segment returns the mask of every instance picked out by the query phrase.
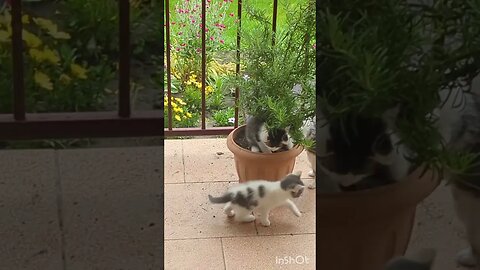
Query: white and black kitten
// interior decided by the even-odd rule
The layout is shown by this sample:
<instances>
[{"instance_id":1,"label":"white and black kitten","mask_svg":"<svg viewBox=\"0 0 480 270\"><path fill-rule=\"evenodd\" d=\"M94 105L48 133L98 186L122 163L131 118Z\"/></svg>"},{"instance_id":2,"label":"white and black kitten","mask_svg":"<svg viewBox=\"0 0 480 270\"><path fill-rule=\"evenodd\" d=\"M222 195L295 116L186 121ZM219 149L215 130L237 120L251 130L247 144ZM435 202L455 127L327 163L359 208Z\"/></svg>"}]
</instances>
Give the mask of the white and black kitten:
<instances>
[{"instance_id":1,"label":"white and black kitten","mask_svg":"<svg viewBox=\"0 0 480 270\"><path fill-rule=\"evenodd\" d=\"M266 123L257 117L251 116L247 118L245 135L248 142L251 151L254 152L270 153L278 151L281 149L285 149L287 150L293 148L293 142L288 133L288 129L267 129Z\"/></svg>"},{"instance_id":2,"label":"white and black kitten","mask_svg":"<svg viewBox=\"0 0 480 270\"><path fill-rule=\"evenodd\" d=\"M225 214L231 217L235 215L235 220L241 222L251 222L255 220L255 216L251 213L254 210L258 211L260 222L263 226L270 226L269 213L271 210L282 205L288 206L295 215L300 218L301 214L297 207L291 199L300 197L304 189L304 185L300 178L301 171L288 175L280 181L269 181L263 180L251 181L233 186L221 197L214 197L209 195L210 202L215 203L226 203L224 210Z\"/></svg>"},{"instance_id":3,"label":"white and black kitten","mask_svg":"<svg viewBox=\"0 0 480 270\"><path fill-rule=\"evenodd\" d=\"M396 107L385 112L381 118L374 119L353 115L346 117L347 124L343 126L338 121L327 122L321 113L317 124L318 133L317 142L317 173L319 177L319 185L323 192L334 192L370 188L391 183L402 179L411 171L411 163L405 158L412 155L404 145L400 144L400 137L394 132L395 118L400 108Z\"/></svg>"}]
</instances>

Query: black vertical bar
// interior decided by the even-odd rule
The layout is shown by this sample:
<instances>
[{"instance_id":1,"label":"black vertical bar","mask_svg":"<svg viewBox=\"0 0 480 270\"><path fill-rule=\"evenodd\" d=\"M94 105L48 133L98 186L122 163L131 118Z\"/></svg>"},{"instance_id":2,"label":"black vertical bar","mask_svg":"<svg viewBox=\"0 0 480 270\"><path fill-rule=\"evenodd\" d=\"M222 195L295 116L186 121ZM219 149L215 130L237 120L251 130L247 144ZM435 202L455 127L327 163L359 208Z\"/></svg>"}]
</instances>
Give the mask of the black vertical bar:
<instances>
[{"instance_id":1,"label":"black vertical bar","mask_svg":"<svg viewBox=\"0 0 480 270\"><path fill-rule=\"evenodd\" d=\"M119 8L119 77L119 117L130 117L131 112L130 99L130 17L130 5L129 0L118 0Z\"/></svg>"},{"instance_id":2,"label":"black vertical bar","mask_svg":"<svg viewBox=\"0 0 480 270\"><path fill-rule=\"evenodd\" d=\"M272 33L273 31L272 40L272 45L276 44L275 43L275 37L277 26L277 22L278 4L278 0L274 0L273 3L273 10L272 27Z\"/></svg>"},{"instance_id":3,"label":"black vertical bar","mask_svg":"<svg viewBox=\"0 0 480 270\"><path fill-rule=\"evenodd\" d=\"M168 101L167 99L168 113L168 130L172 130L173 126L172 108L171 101L172 97L171 92L171 52L170 29L170 5L169 0L165 0L166 10L165 18L166 22L165 23L166 31L165 36L166 42L166 46L167 54L166 52L167 68L167 95Z\"/></svg>"},{"instance_id":4,"label":"black vertical bar","mask_svg":"<svg viewBox=\"0 0 480 270\"><path fill-rule=\"evenodd\" d=\"M22 28L21 14L22 12L22 4L20 0L15 0L11 2L12 14L12 18L11 22L12 32L12 49L13 71L13 89L14 93L13 98L13 102L14 106L13 110L14 114L14 119L20 121L25 119L25 113L26 109L25 104L25 91L24 78L23 55Z\"/></svg>"},{"instance_id":5,"label":"black vertical bar","mask_svg":"<svg viewBox=\"0 0 480 270\"><path fill-rule=\"evenodd\" d=\"M236 71L237 77L240 73L240 53L241 35L242 5L242 0L238 0L237 11L238 20L237 33L237 39L236 44L237 48L236 55ZM238 107L239 93L239 89L237 86L235 89L235 114L234 127L236 128L238 127L239 117Z\"/></svg>"},{"instance_id":6,"label":"black vertical bar","mask_svg":"<svg viewBox=\"0 0 480 270\"><path fill-rule=\"evenodd\" d=\"M202 0L201 15L202 13L202 26L201 28L202 36L202 87L201 92L202 90L202 111L201 126L202 130L206 128L206 123L205 119L206 115L205 92L206 84L205 86L206 80L206 0Z\"/></svg>"}]
</instances>

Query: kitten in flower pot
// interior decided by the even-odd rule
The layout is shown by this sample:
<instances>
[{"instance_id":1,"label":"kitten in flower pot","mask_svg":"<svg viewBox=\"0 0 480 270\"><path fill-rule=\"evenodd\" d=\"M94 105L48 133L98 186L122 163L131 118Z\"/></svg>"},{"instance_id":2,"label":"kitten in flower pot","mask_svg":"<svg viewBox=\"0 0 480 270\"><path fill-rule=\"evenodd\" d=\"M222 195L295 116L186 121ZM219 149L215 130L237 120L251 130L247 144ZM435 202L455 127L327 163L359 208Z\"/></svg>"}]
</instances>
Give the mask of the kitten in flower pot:
<instances>
[{"instance_id":1,"label":"kitten in flower pot","mask_svg":"<svg viewBox=\"0 0 480 270\"><path fill-rule=\"evenodd\" d=\"M282 205L286 205L298 218L302 214L292 200L292 199L300 197L304 189L304 185L300 178L302 172L298 171L285 177L280 181L267 181L263 180L251 181L233 186L224 194L219 197L208 196L211 203L219 204L225 203L224 210L225 214L230 217L234 216L236 221L241 222L251 222L256 219L252 212L254 210L258 211L260 222L263 226L270 226L269 213L271 210Z\"/></svg>"},{"instance_id":2,"label":"kitten in flower pot","mask_svg":"<svg viewBox=\"0 0 480 270\"><path fill-rule=\"evenodd\" d=\"M399 108L391 108L380 119L368 119L356 118L354 123L355 127L347 127L347 132L337 123L326 123L324 116L319 122L319 134L317 142L317 169L318 179L317 188L324 192L333 192L350 191L377 187L406 179L413 169L408 157L414 157L414 153L404 145L400 143L400 136L395 130L395 123ZM432 115L437 119L437 125L446 147L454 150L465 151L480 155L480 94L452 92L449 96L446 91L441 91L441 95L444 105L436 109ZM466 266L478 266L480 258L480 195L480 157L475 165L471 168L467 176L447 175L452 181L452 191L456 212L466 229L469 247L461 251L457 256L457 263Z\"/></svg>"},{"instance_id":3,"label":"kitten in flower pot","mask_svg":"<svg viewBox=\"0 0 480 270\"><path fill-rule=\"evenodd\" d=\"M288 150L293 148L293 143L291 138L288 133L288 129L267 129L266 123L259 118L252 116L247 117L245 136L249 144L250 150L253 152L272 153L278 151L282 149Z\"/></svg>"}]
</instances>

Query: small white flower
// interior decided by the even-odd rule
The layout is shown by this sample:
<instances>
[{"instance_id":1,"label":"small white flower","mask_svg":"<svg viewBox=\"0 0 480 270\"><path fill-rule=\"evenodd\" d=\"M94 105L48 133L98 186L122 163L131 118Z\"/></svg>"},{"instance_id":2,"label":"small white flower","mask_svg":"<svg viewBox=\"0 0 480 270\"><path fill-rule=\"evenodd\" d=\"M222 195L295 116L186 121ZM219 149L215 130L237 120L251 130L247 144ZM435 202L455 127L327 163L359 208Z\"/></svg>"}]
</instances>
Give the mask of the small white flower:
<instances>
[{"instance_id":1,"label":"small white flower","mask_svg":"<svg viewBox=\"0 0 480 270\"><path fill-rule=\"evenodd\" d=\"M235 122L235 118L233 117L231 118L229 118L228 121L230 123L234 123Z\"/></svg>"},{"instance_id":2,"label":"small white flower","mask_svg":"<svg viewBox=\"0 0 480 270\"><path fill-rule=\"evenodd\" d=\"M246 74L243 76L244 80L246 80L247 81L250 77Z\"/></svg>"}]
</instances>

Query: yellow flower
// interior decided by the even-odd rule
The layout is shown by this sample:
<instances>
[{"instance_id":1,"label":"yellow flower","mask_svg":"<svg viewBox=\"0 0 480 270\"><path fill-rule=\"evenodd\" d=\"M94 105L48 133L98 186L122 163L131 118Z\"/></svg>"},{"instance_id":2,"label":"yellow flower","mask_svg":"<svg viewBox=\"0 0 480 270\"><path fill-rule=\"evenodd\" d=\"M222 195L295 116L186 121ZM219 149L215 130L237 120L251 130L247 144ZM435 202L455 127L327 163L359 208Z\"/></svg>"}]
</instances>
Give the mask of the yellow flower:
<instances>
[{"instance_id":1,"label":"yellow flower","mask_svg":"<svg viewBox=\"0 0 480 270\"><path fill-rule=\"evenodd\" d=\"M177 121L181 121L181 119L179 115L175 115L175 118Z\"/></svg>"},{"instance_id":2,"label":"yellow flower","mask_svg":"<svg viewBox=\"0 0 480 270\"><path fill-rule=\"evenodd\" d=\"M177 108L173 108L173 111L177 113L178 112L182 109L175 107Z\"/></svg>"},{"instance_id":3,"label":"yellow flower","mask_svg":"<svg viewBox=\"0 0 480 270\"><path fill-rule=\"evenodd\" d=\"M60 61L60 59L56 51L50 50L49 48L45 48L43 52L44 54L45 59L53 64L57 65Z\"/></svg>"},{"instance_id":4,"label":"yellow flower","mask_svg":"<svg viewBox=\"0 0 480 270\"><path fill-rule=\"evenodd\" d=\"M66 74L61 74L61 77L60 75L59 79L64 85L68 85L71 81L71 77Z\"/></svg>"},{"instance_id":5,"label":"yellow flower","mask_svg":"<svg viewBox=\"0 0 480 270\"><path fill-rule=\"evenodd\" d=\"M58 31L58 26L50 20L42 18L33 18L33 21L41 28L45 30L53 37L57 39L70 39L70 35L68 33L64 32Z\"/></svg>"},{"instance_id":6,"label":"yellow flower","mask_svg":"<svg viewBox=\"0 0 480 270\"><path fill-rule=\"evenodd\" d=\"M41 87L48 90L53 90L53 85L49 77L44 73L39 71L35 71L34 76L34 81Z\"/></svg>"},{"instance_id":7,"label":"yellow flower","mask_svg":"<svg viewBox=\"0 0 480 270\"><path fill-rule=\"evenodd\" d=\"M87 70L81 66L77 64L72 63L70 66L71 71L74 76L81 79L87 79L86 72L87 74Z\"/></svg>"},{"instance_id":8,"label":"yellow flower","mask_svg":"<svg viewBox=\"0 0 480 270\"><path fill-rule=\"evenodd\" d=\"M198 87L196 88L201 88L202 87L202 83L198 82L193 83Z\"/></svg>"},{"instance_id":9,"label":"yellow flower","mask_svg":"<svg viewBox=\"0 0 480 270\"><path fill-rule=\"evenodd\" d=\"M193 117L192 116L192 114L188 112L187 111L186 116L189 118Z\"/></svg>"},{"instance_id":10,"label":"yellow flower","mask_svg":"<svg viewBox=\"0 0 480 270\"><path fill-rule=\"evenodd\" d=\"M7 10L5 10L3 15L0 15L0 24L9 25L10 25L11 21L11 15L9 11Z\"/></svg>"},{"instance_id":11,"label":"yellow flower","mask_svg":"<svg viewBox=\"0 0 480 270\"><path fill-rule=\"evenodd\" d=\"M206 90L206 94L208 94L212 92L213 92L213 87L209 85L210 86L207 86L205 90Z\"/></svg>"},{"instance_id":12,"label":"yellow flower","mask_svg":"<svg viewBox=\"0 0 480 270\"><path fill-rule=\"evenodd\" d=\"M10 40L10 33L8 33L8 32L4 30L0 30L0 42L9 42Z\"/></svg>"},{"instance_id":13,"label":"yellow flower","mask_svg":"<svg viewBox=\"0 0 480 270\"><path fill-rule=\"evenodd\" d=\"M39 47L42 43L42 41L35 35L23 29L22 32L22 37L23 39L26 43L28 47L34 48Z\"/></svg>"},{"instance_id":14,"label":"yellow flower","mask_svg":"<svg viewBox=\"0 0 480 270\"><path fill-rule=\"evenodd\" d=\"M39 62L48 61L55 65L59 64L60 60L60 59L56 51L51 50L48 48L46 48L42 51L41 51L37 49L33 48L29 50L30 57L31 56L35 61Z\"/></svg>"},{"instance_id":15,"label":"yellow flower","mask_svg":"<svg viewBox=\"0 0 480 270\"><path fill-rule=\"evenodd\" d=\"M61 32L49 32L49 33L53 38L58 39L69 39L71 38L70 34L66 33L67 32L63 32L59 31Z\"/></svg>"},{"instance_id":16,"label":"yellow flower","mask_svg":"<svg viewBox=\"0 0 480 270\"><path fill-rule=\"evenodd\" d=\"M28 24L30 23L30 19L28 15L26 14L22 16L22 23L24 24Z\"/></svg>"}]
</instances>

